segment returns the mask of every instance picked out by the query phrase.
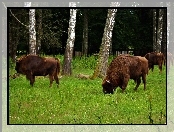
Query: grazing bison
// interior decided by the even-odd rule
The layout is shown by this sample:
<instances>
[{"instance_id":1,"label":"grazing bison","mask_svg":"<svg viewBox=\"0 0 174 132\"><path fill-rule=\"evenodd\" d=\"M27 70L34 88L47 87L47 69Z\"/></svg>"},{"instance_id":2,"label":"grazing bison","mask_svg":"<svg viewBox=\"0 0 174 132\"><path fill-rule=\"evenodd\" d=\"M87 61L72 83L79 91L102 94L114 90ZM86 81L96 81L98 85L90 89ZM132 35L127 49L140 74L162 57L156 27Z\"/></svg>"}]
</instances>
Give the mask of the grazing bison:
<instances>
[{"instance_id":1,"label":"grazing bison","mask_svg":"<svg viewBox=\"0 0 174 132\"><path fill-rule=\"evenodd\" d=\"M52 86L53 80L56 80L57 85L59 84L58 75L60 71L60 64L59 59L54 58L50 57L48 57L44 58L36 55L28 55L20 58L16 61L16 65L15 69L17 72L18 73L26 75L26 77L29 81L30 79L30 84L32 87L35 81L35 76L44 76L49 75L50 83L50 87Z\"/></svg>"},{"instance_id":2,"label":"grazing bison","mask_svg":"<svg viewBox=\"0 0 174 132\"><path fill-rule=\"evenodd\" d=\"M126 89L129 79L133 79L136 83L135 91L138 88L141 82L141 78L140 80L141 76L144 84L144 91L146 88L146 74L148 74L148 61L146 58L138 56L123 55L119 55L118 57L113 60L107 70L106 76L102 83L103 91L105 94L109 93L113 94L113 93L118 86L122 89L122 93Z\"/></svg>"},{"instance_id":3,"label":"grazing bison","mask_svg":"<svg viewBox=\"0 0 174 132\"><path fill-rule=\"evenodd\" d=\"M161 53L154 52L150 52L152 53L147 53L145 56L145 57L148 61L149 71L151 68L153 73L154 65L158 65L159 67L160 73L162 73L162 68L163 62L165 66L165 59L164 54L160 52Z\"/></svg>"}]
</instances>

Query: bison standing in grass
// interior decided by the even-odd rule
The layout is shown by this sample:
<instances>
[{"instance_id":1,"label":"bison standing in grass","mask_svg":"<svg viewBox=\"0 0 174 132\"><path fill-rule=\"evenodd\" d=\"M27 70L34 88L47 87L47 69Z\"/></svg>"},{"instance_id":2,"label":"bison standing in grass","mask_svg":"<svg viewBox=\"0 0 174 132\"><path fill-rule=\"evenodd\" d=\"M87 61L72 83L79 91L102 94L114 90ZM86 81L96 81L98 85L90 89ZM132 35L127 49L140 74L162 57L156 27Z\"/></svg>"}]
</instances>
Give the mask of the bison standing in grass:
<instances>
[{"instance_id":1,"label":"bison standing in grass","mask_svg":"<svg viewBox=\"0 0 174 132\"><path fill-rule=\"evenodd\" d=\"M154 65L158 65L159 67L160 73L162 73L162 65L164 64L165 66L165 59L164 54L160 52L161 53L154 52L150 52L152 53L147 53L145 56L145 57L148 61L149 70L152 69L152 73L154 69Z\"/></svg>"},{"instance_id":2,"label":"bison standing in grass","mask_svg":"<svg viewBox=\"0 0 174 132\"><path fill-rule=\"evenodd\" d=\"M118 86L122 89L122 93L125 90L128 84L129 79L133 79L136 83L135 91L138 88L141 82L141 76L144 84L144 91L146 88L146 74L148 74L148 61L146 58L138 56L122 55L120 55L117 57L113 60L108 68L105 79L104 79L102 84L103 90L103 91L105 94L109 93L113 94L113 93Z\"/></svg>"},{"instance_id":3,"label":"bison standing in grass","mask_svg":"<svg viewBox=\"0 0 174 132\"><path fill-rule=\"evenodd\" d=\"M35 76L44 76L49 75L50 83L50 87L51 87L54 80L56 80L57 86L59 83L58 75L60 71L60 64L59 59L54 58L50 57L48 57L46 58L35 55L28 55L20 58L16 61L16 65L15 69L17 72L18 73L25 75L28 80L30 80L30 84L32 87L35 81Z\"/></svg>"}]
</instances>

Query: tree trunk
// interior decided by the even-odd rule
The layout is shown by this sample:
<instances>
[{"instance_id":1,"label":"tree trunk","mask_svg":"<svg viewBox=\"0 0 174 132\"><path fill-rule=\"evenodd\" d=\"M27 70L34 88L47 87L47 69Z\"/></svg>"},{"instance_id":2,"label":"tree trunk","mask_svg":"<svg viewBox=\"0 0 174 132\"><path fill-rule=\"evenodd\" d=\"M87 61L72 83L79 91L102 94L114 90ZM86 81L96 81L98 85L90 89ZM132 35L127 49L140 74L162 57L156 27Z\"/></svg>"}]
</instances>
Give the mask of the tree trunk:
<instances>
[{"instance_id":1,"label":"tree trunk","mask_svg":"<svg viewBox=\"0 0 174 132\"><path fill-rule=\"evenodd\" d=\"M20 23L17 21L13 19L15 18L11 17L12 21L11 19L11 23L9 23L9 45L10 43L9 47L10 57L11 57L13 62L15 62L17 49L17 46L19 42L19 33ZM20 14L18 18L20 19L21 15L20 17Z\"/></svg>"},{"instance_id":2,"label":"tree trunk","mask_svg":"<svg viewBox=\"0 0 174 132\"><path fill-rule=\"evenodd\" d=\"M88 9L84 9L84 20L83 33L83 40L82 53L83 55L87 56L88 50Z\"/></svg>"},{"instance_id":3,"label":"tree trunk","mask_svg":"<svg viewBox=\"0 0 174 132\"><path fill-rule=\"evenodd\" d=\"M153 51L156 51L157 50L157 46L156 35L157 32L156 27L156 17L157 19L156 14L156 9L153 9Z\"/></svg>"},{"instance_id":4,"label":"tree trunk","mask_svg":"<svg viewBox=\"0 0 174 132\"><path fill-rule=\"evenodd\" d=\"M108 65L109 50L110 48L112 36L112 32L114 25L115 21L115 17L117 10L118 9L108 9L108 13L107 17L104 31L102 41L101 47L100 48L99 57L94 73L92 77L92 79L95 79L97 77L103 78L106 74L107 69Z\"/></svg>"},{"instance_id":5,"label":"tree trunk","mask_svg":"<svg viewBox=\"0 0 174 132\"><path fill-rule=\"evenodd\" d=\"M72 73L72 69L71 67L73 52L75 37L75 32L76 18L76 14L77 10L75 9L70 9L70 18L69 22L68 35L67 43L64 56L64 60L62 74L65 75L71 75Z\"/></svg>"},{"instance_id":6,"label":"tree trunk","mask_svg":"<svg viewBox=\"0 0 174 132\"><path fill-rule=\"evenodd\" d=\"M29 12L29 53L32 54L36 54L36 38L35 23L35 9L30 9Z\"/></svg>"},{"instance_id":7,"label":"tree trunk","mask_svg":"<svg viewBox=\"0 0 174 132\"><path fill-rule=\"evenodd\" d=\"M42 33L42 9L38 9L38 16L39 14L38 19L38 34L36 46L36 53L39 54L40 54L41 45Z\"/></svg>"},{"instance_id":8,"label":"tree trunk","mask_svg":"<svg viewBox=\"0 0 174 132\"><path fill-rule=\"evenodd\" d=\"M167 43L166 38L167 37L166 34L167 34L166 30L167 26L166 28L167 24L166 26L167 22L167 18L166 13L167 15L167 10L165 9L163 9L163 19L162 32L162 37L161 48L161 52L164 53L165 57L166 55L166 47Z\"/></svg>"},{"instance_id":9,"label":"tree trunk","mask_svg":"<svg viewBox=\"0 0 174 132\"><path fill-rule=\"evenodd\" d=\"M161 50L161 46L162 36L162 32L163 18L162 20L163 16L163 9L159 9L159 13L158 22L157 37L157 52L160 52Z\"/></svg>"}]
</instances>

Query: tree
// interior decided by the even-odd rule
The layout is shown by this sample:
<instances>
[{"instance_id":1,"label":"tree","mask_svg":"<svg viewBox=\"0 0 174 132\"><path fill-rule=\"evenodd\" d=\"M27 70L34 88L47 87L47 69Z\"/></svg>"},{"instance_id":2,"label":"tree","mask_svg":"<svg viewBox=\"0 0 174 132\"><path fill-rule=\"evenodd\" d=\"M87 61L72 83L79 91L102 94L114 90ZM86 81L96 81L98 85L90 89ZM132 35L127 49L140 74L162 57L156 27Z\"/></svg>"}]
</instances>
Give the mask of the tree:
<instances>
[{"instance_id":1,"label":"tree","mask_svg":"<svg viewBox=\"0 0 174 132\"><path fill-rule=\"evenodd\" d=\"M10 18L9 27L9 49L10 57L11 57L13 62L15 62L16 56L17 46L19 42L20 36L19 29L20 31L20 26L19 26L20 24L15 18L11 16ZM21 18L21 14L18 14L19 12L17 10L13 10L15 13L19 15L18 17L19 19Z\"/></svg>"},{"instance_id":2,"label":"tree","mask_svg":"<svg viewBox=\"0 0 174 132\"><path fill-rule=\"evenodd\" d=\"M111 43L112 36L112 32L114 25L115 21L115 17L117 10L118 9L108 9L108 12L105 26L103 36L101 45L99 55L98 61L96 67L96 68L92 77L93 80L94 78L99 77L103 78L105 76L107 68L108 63L109 51Z\"/></svg>"},{"instance_id":3,"label":"tree","mask_svg":"<svg viewBox=\"0 0 174 132\"><path fill-rule=\"evenodd\" d=\"M70 9L70 18L69 22L68 35L67 43L64 56L63 67L62 74L65 75L71 75L72 73L72 69L71 67L73 52L75 37L75 31L76 19L76 15L77 9ZM75 5L75 2L71 2L74 3Z\"/></svg>"},{"instance_id":4,"label":"tree","mask_svg":"<svg viewBox=\"0 0 174 132\"><path fill-rule=\"evenodd\" d=\"M153 51L156 51L157 47L155 46L157 45L156 36L157 31L156 28L156 18L157 20L156 13L156 9L153 9Z\"/></svg>"},{"instance_id":5,"label":"tree","mask_svg":"<svg viewBox=\"0 0 174 132\"><path fill-rule=\"evenodd\" d=\"M167 43L166 38L167 38L166 34L167 34L166 28L167 24L167 15L166 17L167 13L167 11L165 8L163 11L163 19L162 32L162 37L161 48L161 52L165 54L166 57L166 47Z\"/></svg>"},{"instance_id":6,"label":"tree","mask_svg":"<svg viewBox=\"0 0 174 132\"><path fill-rule=\"evenodd\" d=\"M161 46L162 36L162 32L163 18L163 9L159 9L159 13L158 22L157 35L157 49L156 47L157 52L160 52L161 50Z\"/></svg>"},{"instance_id":7,"label":"tree","mask_svg":"<svg viewBox=\"0 0 174 132\"><path fill-rule=\"evenodd\" d=\"M82 54L86 56L87 56L88 50L88 9L84 9L83 12L84 10L83 14L84 12L84 20L83 33L83 39L82 50Z\"/></svg>"},{"instance_id":8,"label":"tree","mask_svg":"<svg viewBox=\"0 0 174 132\"><path fill-rule=\"evenodd\" d=\"M36 38L35 23L35 9L29 9L29 53L32 54L36 54Z\"/></svg>"},{"instance_id":9,"label":"tree","mask_svg":"<svg viewBox=\"0 0 174 132\"><path fill-rule=\"evenodd\" d=\"M36 33L38 33L36 47L36 53L39 54L40 54L41 47L42 33L42 9L39 9L38 12L38 32Z\"/></svg>"},{"instance_id":10,"label":"tree","mask_svg":"<svg viewBox=\"0 0 174 132\"><path fill-rule=\"evenodd\" d=\"M29 54L36 54L36 37L35 22L35 9L29 9ZM31 2L24 2L24 7L30 7L31 6Z\"/></svg>"}]
</instances>

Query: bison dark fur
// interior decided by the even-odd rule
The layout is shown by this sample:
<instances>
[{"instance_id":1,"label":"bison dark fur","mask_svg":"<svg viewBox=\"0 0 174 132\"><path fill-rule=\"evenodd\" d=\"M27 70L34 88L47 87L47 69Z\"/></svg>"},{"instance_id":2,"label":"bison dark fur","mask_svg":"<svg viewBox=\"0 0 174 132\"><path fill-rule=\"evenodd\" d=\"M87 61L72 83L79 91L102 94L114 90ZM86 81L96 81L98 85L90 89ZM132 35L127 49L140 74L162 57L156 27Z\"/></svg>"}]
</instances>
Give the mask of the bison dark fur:
<instances>
[{"instance_id":1,"label":"bison dark fur","mask_svg":"<svg viewBox=\"0 0 174 132\"><path fill-rule=\"evenodd\" d=\"M105 79L104 79L102 83L103 91L105 94L109 93L113 94L113 93L118 86L122 89L122 93L126 89L129 79L133 79L136 83L135 91L138 88L141 82L141 76L144 84L144 91L146 88L146 76L148 73L148 61L146 58L142 57L133 56L127 55L120 55L113 60L108 68Z\"/></svg>"},{"instance_id":2,"label":"bison dark fur","mask_svg":"<svg viewBox=\"0 0 174 132\"><path fill-rule=\"evenodd\" d=\"M158 65L159 67L160 73L162 73L162 68L163 62L165 66L165 58L163 53L151 52L152 53L147 53L145 56L145 57L148 61L149 70L152 69L152 73L154 69L154 65Z\"/></svg>"},{"instance_id":3,"label":"bison dark fur","mask_svg":"<svg viewBox=\"0 0 174 132\"><path fill-rule=\"evenodd\" d=\"M17 72L18 73L25 75L28 80L30 80L30 84L32 87L35 81L35 76L44 76L49 75L50 83L50 87L51 87L54 80L56 80L57 86L59 83L58 75L60 71L60 64L59 59L54 58L50 57L42 57L35 55L28 55L20 58L16 61L16 65L15 69Z\"/></svg>"}]
</instances>

